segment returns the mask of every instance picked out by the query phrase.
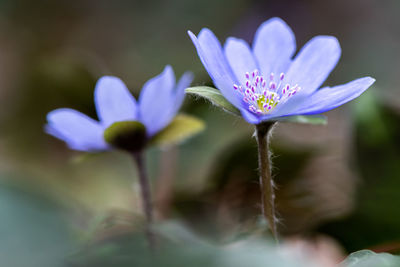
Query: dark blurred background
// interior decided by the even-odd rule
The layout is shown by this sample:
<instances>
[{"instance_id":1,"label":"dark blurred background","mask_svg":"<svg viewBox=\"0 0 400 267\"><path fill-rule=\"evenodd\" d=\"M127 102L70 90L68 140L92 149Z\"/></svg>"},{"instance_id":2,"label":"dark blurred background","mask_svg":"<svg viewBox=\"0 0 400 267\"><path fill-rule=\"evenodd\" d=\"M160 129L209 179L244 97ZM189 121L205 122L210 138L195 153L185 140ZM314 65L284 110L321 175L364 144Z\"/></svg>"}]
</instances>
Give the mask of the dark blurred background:
<instances>
[{"instance_id":1,"label":"dark blurred background","mask_svg":"<svg viewBox=\"0 0 400 267\"><path fill-rule=\"evenodd\" d=\"M296 36L298 49L314 35L335 35L342 45L342 59L325 84L330 85L341 84L362 76L373 76L377 81L372 89L353 102L328 113L328 126L316 126L279 124L275 131L273 141L275 179L277 183L277 207L280 219L280 232L289 240L295 238L306 239L312 242L322 236L344 253L366 248L392 252L400 252L400 98L398 89L400 62L400 2L396 0L345 0L329 1L311 0L249 1L243 0L97 1L1 0L0 5L0 216L0 266L52 266L77 250L84 243L96 220L106 217L141 216L135 167L127 154L115 152L92 155L71 151L60 141L43 132L47 112L60 107L72 107L96 118L93 100L93 91L96 79L108 73L122 78L136 97L144 82L161 72L165 64L171 64L179 77L186 69L195 72L194 85L212 84L204 69L186 32L190 30L197 34L203 26L212 29L222 42L229 36L237 36L251 42L258 26L264 21L275 16L281 17L290 25ZM159 219L177 219L183 221L196 232L221 243L258 224L260 199L257 178L256 145L252 128L241 120L224 113L204 102L187 98L182 111L205 119L207 130L180 146L161 151L156 149L148 151L148 162Z\"/></svg>"}]
</instances>

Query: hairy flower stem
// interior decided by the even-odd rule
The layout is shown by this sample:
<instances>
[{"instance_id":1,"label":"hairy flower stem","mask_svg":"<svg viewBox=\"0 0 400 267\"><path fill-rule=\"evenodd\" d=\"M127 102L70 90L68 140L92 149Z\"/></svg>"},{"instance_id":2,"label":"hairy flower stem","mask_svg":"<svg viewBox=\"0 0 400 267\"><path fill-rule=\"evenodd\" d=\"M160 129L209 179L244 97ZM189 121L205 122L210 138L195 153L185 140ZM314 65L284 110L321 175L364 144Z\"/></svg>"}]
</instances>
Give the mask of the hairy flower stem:
<instances>
[{"instance_id":1,"label":"hairy flower stem","mask_svg":"<svg viewBox=\"0 0 400 267\"><path fill-rule=\"evenodd\" d=\"M256 125L256 135L258 146L258 157L259 163L260 181L260 185L262 201L262 212L268 223L274 239L278 242L278 234L276 225L275 208L274 199L275 201L274 186L273 179L271 173L271 165L269 145L271 133L271 131L275 123L273 122L265 122L260 124Z\"/></svg>"},{"instance_id":2,"label":"hairy flower stem","mask_svg":"<svg viewBox=\"0 0 400 267\"><path fill-rule=\"evenodd\" d=\"M153 207L151 197L151 192L145 164L144 153L141 151L133 153L133 156L137 166L139 177L140 186L141 188L142 206L146 219L146 233L148 240L150 248L153 249L155 248L155 236L152 230L151 231L151 226L153 222Z\"/></svg>"}]
</instances>

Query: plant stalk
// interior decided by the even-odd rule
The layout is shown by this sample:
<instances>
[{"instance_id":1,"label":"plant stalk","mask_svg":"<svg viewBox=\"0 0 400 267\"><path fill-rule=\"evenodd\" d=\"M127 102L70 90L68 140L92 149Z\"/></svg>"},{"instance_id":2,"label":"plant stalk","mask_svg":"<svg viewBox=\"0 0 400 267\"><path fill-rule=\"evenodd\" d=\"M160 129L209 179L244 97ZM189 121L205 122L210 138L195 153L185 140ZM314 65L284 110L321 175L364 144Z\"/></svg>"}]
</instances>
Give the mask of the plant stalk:
<instances>
[{"instance_id":1,"label":"plant stalk","mask_svg":"<svg viewBox=\"0 0 400 267\"><path fill-rule=\"evenodd\" d=\"M260 178L260 185L262 202L262 212L269 225L273 237L278 243L278 235L276 223L275 208L275 203L274 184L273 179L271 173L271 153L269 149L269 145L271 136L271 132L276 122L265 122L260 124L256 125L256 135L258 146L258 155Z\"/></svg>"},{"instance_id":2,"label":"plant stalk","mask_svg":"<svg viewBox=\"0 0 400 267\"><path fill-rule=\"evenodd\" d=\"M139 179L141 191L142 204L142 208L146 218L146 233L150 248L153 249L155 248L155 236L151 228L153 221L153 206L151 197L151 193L150 186L147 174L145 163L144 153L141 151L132 154L138 169Z\"/></svg>"}]
</instances>

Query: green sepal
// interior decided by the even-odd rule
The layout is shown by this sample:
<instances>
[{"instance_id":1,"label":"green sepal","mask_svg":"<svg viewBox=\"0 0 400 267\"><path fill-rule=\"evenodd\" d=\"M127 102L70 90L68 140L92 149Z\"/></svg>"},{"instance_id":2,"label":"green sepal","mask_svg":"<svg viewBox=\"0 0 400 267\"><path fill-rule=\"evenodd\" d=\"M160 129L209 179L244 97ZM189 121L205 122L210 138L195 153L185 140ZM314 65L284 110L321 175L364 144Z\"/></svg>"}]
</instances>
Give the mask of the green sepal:
<instances>
[{"instance_id":1,"label":"green sepal","mask_svg":"<svg viewBox=\"0 0 400 267\"><path fill-rule=\"evenodd\" d=\"M273 120L281 122L300 123L305 124L322 125L326 125L327 123L327 117L323 115L297 115L295 116L290 116L277 118L273 119Z\"/></svg>"},{"instance_id":2,"label":"green sepal","mask_svg":"<svg viewBox=\"0 0 400 267\"><path fill-rule=\"evenodd\" d=\"M202 131L206 127L203 121L195 117L187 115L182 114L178 114L170 124L152 138L150 140L148 144L158 146L167 146L177 144L182 142L188 138Z\"/></svg>"},{"instance_id":3,"label":"green sepal","mask_svg":"<svg viewBox=\"0 0 400 267\"><path fill-rule=\"evenodd\" d=\"M216 106L223 109L225 111L230 113L234 115L241 116L241 112L224 97L219 90L211 87L203 86L198 86L196 87L191 87L186 89L185 91L186 93L197 97L201 97L209 101Z\"/></svg>"},{"instance_id":4,"label":"green sepal","mask_svg":"<svg viewBox=\"0 0 400 267\"><path fill-rule=\"evenodd\" d=\"M137 121L119 121L121 122L116 122L110 125L104 132L104 137L105 141L114 147L131 152L136 152L144 148L147 142L146 131L145 126L141 123Z\"/></svg>"}]
</instances>

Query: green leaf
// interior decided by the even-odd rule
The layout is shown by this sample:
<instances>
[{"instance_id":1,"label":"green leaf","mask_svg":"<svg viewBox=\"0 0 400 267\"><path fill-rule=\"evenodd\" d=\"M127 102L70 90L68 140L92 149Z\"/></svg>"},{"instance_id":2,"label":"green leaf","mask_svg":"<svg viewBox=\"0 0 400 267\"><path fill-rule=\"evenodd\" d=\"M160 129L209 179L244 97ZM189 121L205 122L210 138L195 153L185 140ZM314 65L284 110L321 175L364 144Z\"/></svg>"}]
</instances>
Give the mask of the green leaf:
<instances>
[{"instance_id":1,"label":"green leaf","mask_svg":"<svg viewBox=\"0 0 400 267\"><path fill-rule=\"evenodd\" d=\"M10 177L0 176L0 214L1 218L0 225L1 240L0 245L0 261L2 266L37 267L41 266L64 267L65 258L75 246L75 240L72 238L76 232L72 231L70 218L66 216L67 210L55 199L40 190L43 189L27 183L23 184L12 183L11 180L28 181L34 177L20 177L14 176Z\"/></svg>"},{"instance_id":2,"label":"green leaf","mask_svg":"<svg viewBox=\"0 0 400 267\"><path fill-rule=\"evenodd\" d=\"M197 97L201 97L209 101L216 106L234 115L241 116L241 115L240 111L227 100L220 92L220 91L214 88L205 86L199 86L195 87L191 87L186 89L185 91L189 94Z\"/></svg>"},{"instance_id":3,"label":"green leaf","mask_svg":"<svg viewBox=\"0 0 400 267\"><path fill-rule=\"evenodd\" d=\"M146 142L146 130L145 126L141 123L137 121L119 121L121 122L116 122L109 126L104 132L104 138L106 142L117 148L128 151L133 152L137 151L141 149L145 146Z\"/></svg>"},{"instance_id":4,"label":"green leaf","mask_svg":"<svg viewBox=\"0 0 400 267\"><path fill-rule=\"evenodd\" d=\"M203 121L199 119L189 115L179 114L175 118L167 127L153 137L150 141L150 145L163 146L167 146L183 142L183 141L192 136L202 131L206 127Z\"/></svg>"},{"instance_id":5,"label":"green leaf","mask_svg":"<svg viewBox=\"0 0 400 267\"><path fill-rule=\"evenodd\" d=\"M400 266L400 256L394 256L388 253L375 253L369 250L361 250L351 254L341 263L340 267L377 267L375 266L384 267L395 267Z\"/></svg>"},{"instance_id":6,"label":"green leaf","mask_svg":"<svg viewBox=\"0 0 400 267\"><path fill-rule=\"evenodd\" d=\"M291 116L283 117L275 119L274 120L281 122L301 123L307 124L320 125L326 125L327 123L327 117L323 115L297 115L295 116Z\"/></svg>"},{"instance_id":7,"label":"green leaf","mask_svg":"<svg viewBox=\"0 0 400 267\"><path fill-rule=\"evenodd\" d=\"M185 225L178 221L166 221L161 223L153 225L153 229L156 233L164 238L169 241L175 244L184 244L201 245L205 245L207 244L206 240L202 239L202 238L191 231Z\"/></svg>"}]
</instances>

